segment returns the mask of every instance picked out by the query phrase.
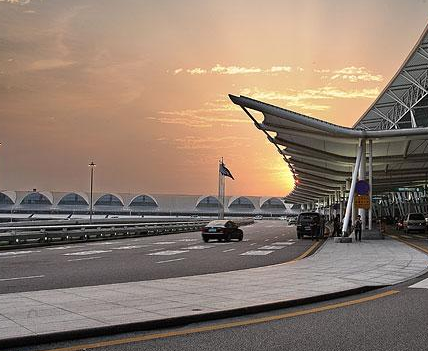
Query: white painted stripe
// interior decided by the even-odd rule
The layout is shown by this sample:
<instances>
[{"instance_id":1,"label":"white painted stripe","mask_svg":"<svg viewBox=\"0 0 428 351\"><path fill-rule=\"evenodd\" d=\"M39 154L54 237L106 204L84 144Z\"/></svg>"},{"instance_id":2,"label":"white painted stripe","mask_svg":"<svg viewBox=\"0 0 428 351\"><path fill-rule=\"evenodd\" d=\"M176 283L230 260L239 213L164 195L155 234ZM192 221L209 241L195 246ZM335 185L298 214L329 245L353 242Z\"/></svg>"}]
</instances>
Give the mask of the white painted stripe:
<instances>
[{"instance_id":1,"label":"white painted stripe","mask_svg":"<svg viewBox=\"0 0 428 351\"><path fill-rule=\"evenodd\" d=\"M164 256L174 255L184 253L190 252L186 250L168 250L166 251L160 251L148 254L149 255L166 255Z\"/></svg>"},{"instance_id":2,"label":"white painted stripe","mask_svg":"<svg viewBox=\"0 0 428 351\"><path fill-rule=\"evenodd\" d=\"M23 255L31 253L38 253L42 252L40 250L36 251L33 251L29 250L27 251L14 251L2 252L1 251L0 256L10 256Z\"/></svg>"},{"instance_id":3,"label":"white painted stripe","mask_svg":"<svg viewBox=\"0 0 428 351\"><path fill-rule=\"evenodd\" d=\"M200 239L196 239L184 238L185 239L181 239L177 241L184 242L192 242L197 241Z\"/></svg>"},{"instance_id":4,"label":"white painted stripe","mask_svg":"<svg viewBox=\"0 0 428 351\"><path fill-rule=\"evenodd\" d=\"M81 246L69 245L71 246L67 246L51 247L47 248L47 250L62 250L71 249L82 248L85 246Z\"/></svg>"},{"instance_id":5,"label":"white painted stripe","mask_svg":"<svg viewBox=\"0 0 428 351\"><path fill-rule=\"evenodd\" d=\"M426 279L425 279L417 283L410 286L408 287L411 288L419 288L428 289L428 278Z\"/></svg>"},{"instance_id":6,"label":"white painted stripe","mask_svg":"<svg viewBox=\"0 0 428 351\"><path fill-rule=\"evenodd\" d=\"M211 246L205 245L207 246L201 245L198 245L194 246L190 246L182 249L187 250L201 250L209 248L213 248L215 246Z\"/></svg>"},{"instance_id":7,"label":"white painted stripe","mask_svg":"<svg viewBox=\"0 0 428 351\"><path fill-rule=\"evenodd\" d=\"M264 247L260 247L259 250L279 250L284 248L284 246L262 246Z\"/></svg>"},{"instance_id":8,"label":"white painted stripe","mask_svg":"<svg viewBox=\"0 0 428 351\"><path fill-rule=\"evenodd\" d=\"M272 244L272 245L287 246L289 246L295 244L295 242L275 242L273 243Z\"/></svg>"},{"instance_id":9,"label":"white painted stripe","mask_svg":"<svg viewBox=\"0 0 428 351\"><path fill-rule=\"evenodd\" d=\"M42 278L46 276L43 275L40 275L36 276L30 276L22 277L6 278L1 278L0 281L9 281L18 280L29 279Z\"/></svg>"},{"instance_id":10,"label":"white painted stripe","mask_svg":"<svg viewBox=\"0 0 428 351\"><path fill-rule=\"evenodd\" d=\"M66 256L75 256L92 255L102 253L108 253L113 251L111 250L94 250L90 251L83 251L79 252L69 253L63 254Z\"/></svg>"},{"instance_id":11,"label":"white painted stripe","mask_svg":"<svg viewBox=\"0 0 428 351\"><path fill-rule=\"evenodd\" d=\"M234 251L237 249L229 249L227 250L221 251L224 253Z\"/></svg>"},{"instance_id":12,"label":"white painted stripe","mask_svg":"<svg viewBox=\"0 0 428 351\"><path fill-rule=\"evenodd\" d=\"M267 255L275 251L259 250L255 250L253 251L248 251L244 253L240 254L243 255L255 255L253 256Z\"/></svg>"},{"instance_id":13,"label":"white painted stripe","mask_svg":"<svg viewBox=\"0 0 428 351\"><path fill-rule=\"evenodd\" d=\"M174 259L162 261L157 262L155 262L159 264L172 262L184 260L187 258L176 258L178 259Z\"/></svg>"},{"instance_id":14,"label":"white painted stripe","mask_svg":"<svg viewBox=\"0 0 428 351\"><path fill-rule=\"evenodd\" d=\"M265 239L264 241L266 242L270 240L271 239Z\"/></svg>"},{"instance_id":15,"label":"white painted stripe","mask_svg":"<svg viewBox=\"0 0 428 351\"><path fill-rule=\"evenodd\" d=\"M162 241L164 242L155 242L152 244L157 245L169 245L174 244L177 242L168 241L170 242L166 241Z\"/></svg>"},{"instance_id":16,"label":"white painted stripe","mask_svg":"<svg viewBox=\"0 0 428 351\"><path fill-rule=\"evenodd\" d=\"M257 244L258 243L251 243L250 246L253 246Z\"/></svg>"},{"instance_id":17,"label":"white painted stripe","mask_svg":"<svg viewBox=\"0 0 428 351\"><path fill-rule=\"evenodd\" d=\"M98 259L102 257L85 257L87 258L82 258L74 259L66 260L69 262L79 261L88 260Z\"/></svg>"}]
</instances>

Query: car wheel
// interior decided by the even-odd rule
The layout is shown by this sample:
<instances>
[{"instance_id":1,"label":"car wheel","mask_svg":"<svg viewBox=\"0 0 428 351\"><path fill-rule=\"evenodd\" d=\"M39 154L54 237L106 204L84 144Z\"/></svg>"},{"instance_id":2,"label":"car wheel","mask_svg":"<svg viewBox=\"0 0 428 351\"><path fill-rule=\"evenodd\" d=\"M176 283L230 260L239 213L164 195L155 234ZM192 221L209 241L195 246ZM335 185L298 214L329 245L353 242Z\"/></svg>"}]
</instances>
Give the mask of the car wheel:
<instances>
[{"instance_id":1,"label":"car wheel","mask_svg":"<svg viewBox=\"0 0 428 351\"><path fill-rule=\"evenodd\" d=\"M209 238L205 237L203 237L203 241L206 243L209 242Z\"/></svg>"},{"instance_id":2,"label":"car wheel","mask_svg":"<svg viewBox=\"0 0 428 351\"><path fill-rule=\"evenodd\" d=\"M225 240L226 242L230 242L231 240L231 235L229 232L227 235L226 233Z\"/></svg>"},{"instance_id":3,"label":"car wheel","mask_svg":"<svg viewBox=\"0 0 428 351\"><path fill-rule=\"evenodd\" d=\"M238 240L241 241L243 240L243 234L240 235Z\"/></svg>"}]
</instances>

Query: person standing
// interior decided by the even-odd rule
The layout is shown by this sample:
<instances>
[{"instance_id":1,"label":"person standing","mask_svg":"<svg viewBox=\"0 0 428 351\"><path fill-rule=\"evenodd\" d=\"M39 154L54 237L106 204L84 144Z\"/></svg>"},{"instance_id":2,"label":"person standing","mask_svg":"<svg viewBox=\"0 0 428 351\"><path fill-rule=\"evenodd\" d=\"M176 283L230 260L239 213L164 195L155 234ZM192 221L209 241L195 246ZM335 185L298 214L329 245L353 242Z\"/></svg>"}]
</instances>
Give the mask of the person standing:
<instances>
[{"instance_id":1,"label":"person standing","mask_svg":"<svg viewBox=\"0 0 428 351\"><path fill-rule=\"evenodd\" d=\"M340 216L338 213L334 219L333 226L333 237L342 235L341 234L340 231L341 224L340 226Z\"/></svg>"},{"instance_id":2,"label":"person standing","mask_svg":"<svg viewBox=\"0 0 428 351\"><path fill-rule=\"evenodd\" d=\"M362 216L358 215L356 220L354 224L354 228L355 238L356 241L360 241L361 243L362 228L362 224L361 217Z\"/></svg>"},{"instance_id":3,"label":"person standing","mask_svg":"<svg viewBox=\"0 0 428 351\"><path fill-rule=\"evenodd\" d=\"M325 230L325 216L323 215L321 215L320 222L320 226L319 235L322 240L324 238Z\"/></svg>"},{"instance_id":4,"label":"person standing","mask_svg":"<svg viewBox=\"0 0 428 351\"><path fill-rule=\"evenodd\" d=\"M311 229L311 238L312 240L316 239L318 242L319 228L319 221L320 223L319 217L316 213L315 215L313 215L310 225Z\"/></svg>"}]
</instances>

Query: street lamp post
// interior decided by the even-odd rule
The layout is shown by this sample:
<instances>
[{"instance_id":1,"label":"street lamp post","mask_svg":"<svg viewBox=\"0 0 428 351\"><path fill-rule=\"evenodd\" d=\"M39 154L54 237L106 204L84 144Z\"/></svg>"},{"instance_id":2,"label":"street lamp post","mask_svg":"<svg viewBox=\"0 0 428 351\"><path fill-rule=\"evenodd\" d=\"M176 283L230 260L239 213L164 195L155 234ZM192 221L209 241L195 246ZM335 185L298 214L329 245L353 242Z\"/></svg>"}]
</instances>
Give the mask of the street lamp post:
<instances>
[{"instance_id":1,"label":"street lamp post","mask_svg":"<svg viewBox=\"0 0 428 351\"><path fill-rule=\"evenodd\" d=\"M88 165L90 168L90 223L92 223L93 207L93 189L94 173L94 169L96 165L93 161Z\"/></svg>"}]
</instances>

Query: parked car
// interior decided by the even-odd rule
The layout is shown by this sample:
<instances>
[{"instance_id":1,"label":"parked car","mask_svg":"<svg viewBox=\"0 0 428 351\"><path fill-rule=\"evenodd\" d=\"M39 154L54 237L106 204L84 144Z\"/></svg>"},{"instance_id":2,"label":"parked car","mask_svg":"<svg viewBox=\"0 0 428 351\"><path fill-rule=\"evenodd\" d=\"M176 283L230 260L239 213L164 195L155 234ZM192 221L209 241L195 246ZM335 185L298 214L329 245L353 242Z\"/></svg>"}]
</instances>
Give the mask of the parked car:
<instances>
[{"instance_id":1,"label":"parked car","mask_svg":"<svg viewBox=\"0 0 428 351\"><path fill-rule=\"evenodd\" d=\"M295 217L290 217L288 220L288 225L296 225L297 223L297 218Z\"/></svg>"},{"instance_id":2,"label":"parked car","mask_svg":"<svg viewBox=\"0 0 428 351\"><path fill-rule=\"evenodd\" d=\"M311 236L311 224L314 218L317 217L317 222L320 223L321 218L319 213L313 212L304 212L300 214L299 215L297 219L297 238L300 239L304 237L306 235Z\"/></svg>"},{"instance_id":3,"label":"parked car","mask_svg":"<svg viewBox=\"0 0 428 351\"><path fill-rule=\"evenodd\" d=\"M262 215L258 215L253 218L256 220L262 220L263 218L263 216Z\"/></svg>"},{"instance_id":4,"label":"parked car","mask_svg":"<svg viewBox=\"0 0 428 351\"><path fill-rule=\"evenodd\" d=\"M421 213L411 213L409 214L408 214L403 223L403 228L405 233L409 233L411 231L421 232L425 233L426 232L427 224L424 215Z\"/></svg>"},{"instance_id":5,"label":"parked car","mask_svg":"<svg viewBox=\"0 0 428 351\"><path fill-rule=\"evenodd\" d=\"M238 224L230 220L215 220L207 224L202 230L202 238L204 242L208 242L211 239L216 239L219 241L223 240L228 241L232 239L236 239L239 241L243 241L243 231L238 228Z\"/></svg>"}]
</instances>

